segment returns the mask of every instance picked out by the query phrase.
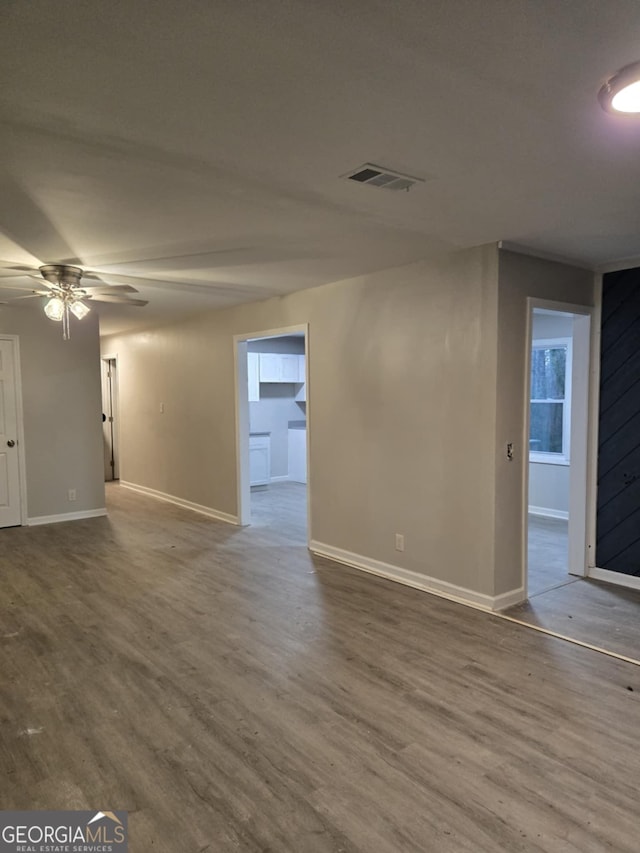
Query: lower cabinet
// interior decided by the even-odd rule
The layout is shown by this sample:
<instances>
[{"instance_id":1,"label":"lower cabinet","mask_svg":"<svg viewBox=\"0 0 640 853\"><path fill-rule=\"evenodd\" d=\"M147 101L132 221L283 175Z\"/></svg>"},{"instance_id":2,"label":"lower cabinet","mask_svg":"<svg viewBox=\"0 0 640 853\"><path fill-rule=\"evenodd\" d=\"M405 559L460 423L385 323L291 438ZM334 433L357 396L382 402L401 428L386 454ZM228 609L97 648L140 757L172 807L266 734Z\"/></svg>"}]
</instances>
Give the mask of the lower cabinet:
<instances>
[{"instance_id":1,"label":"lower cabinet","mask_svg":"<svg viewBox=\"0 0 640 853\"><path fill-rule=\"evenodd\" d=\"M306 429L288 429L288 459L289 479L294 482L307 483L307 474Z\"/></svg>"},{"instance_id":2,"label":"lower cabinet","mask_svg":"<svg viewBox=\"0 0 640 853\"><path fill-rule=\"evenodd\" d=\"M270 482L271 474L270 451L270 434L266 433L250 434L249 443L249 453L250 485L255 486L266 485Z\"/></svg>"}]
</instances>

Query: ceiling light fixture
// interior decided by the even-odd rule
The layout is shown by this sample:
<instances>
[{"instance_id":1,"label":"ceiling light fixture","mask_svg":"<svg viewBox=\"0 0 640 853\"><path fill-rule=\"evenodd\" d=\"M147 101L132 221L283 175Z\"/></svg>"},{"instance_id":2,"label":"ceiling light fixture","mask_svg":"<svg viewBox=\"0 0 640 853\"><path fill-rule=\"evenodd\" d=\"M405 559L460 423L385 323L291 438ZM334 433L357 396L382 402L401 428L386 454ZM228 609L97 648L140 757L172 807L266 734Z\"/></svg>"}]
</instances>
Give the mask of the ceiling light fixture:
<instances>
[{"instance_id":1,"label":"ceiling light fixture","mask_svg":"<svg viewBox=\"0 0 640 853\"><path fill-rule=\"evenodd\" d=\"M636 62L622 68L608 80L601 88L598 94L598 100L605 111L616 114L627 114L636 115L640 113L640 62Z\"/></svg>"},{"instance_id":2,"label":"ceiling light fixture","mask_svg":"<svg viewBox=\"0 0 640 853\"><path fill-rule=\"evenodd\" d=\"M90 313L89 301L102 303L123 304L131 306L144 306L148 304L147 300L129 298L129 294L139 292L129 284L110 285L100 279L100 274L65 264L46 264L36 269L22 266L14 267L8 266L4 269L17 272L19 277L36 278L43 289L33 289L17 285L17 289L32 290L28 295L15 297L19 300L31 298L45 298L44 313L51 321L62 322L63 340L70 340L70 314L81 320ZM96 284L82 285L82 276L95 280ZM122 277L114 274L117 279Z\"/></svg>"},{"instance_id":3,"label":"ceiling light fixture","mask_svg":"<svg viewBox=\"0 0 640 853\"><path fill-rule=\"evenodd\" d=\"M56 321L61 321L64 314L64 303L60 298L54 297L47 302L44 307L44 312L49 319Z\"/></svg>"},{"instance_id":4,"label":"ceiling light fixture","mask_svg":"<svg viewBox=\"0 0 640 853\"><path fill-rule=\"evenodd\" d=\"M83 302L77 299L74 301L70 302L69 307L71 311L77 319L82 319L89 313L91 309Z\"/></svg>"},{"instance_id":5,"label":"ceiling light fixture","mask_svg":"<svg viewBox=\"0 0 640 853\"><path fill-rule=\"evenodd\" d=\"M70 312L74 314L78 319L82 319L90 312L90 308L82 301L80 296L72 290L63 289L59 294L48 301L44 308L44 312L49 319L62 323L63 333L63 340L70 340Z\"/></svg>"},{"instance_id":6,"label":"ceiling light fixture","mask_svg":"<svg viewBox=\"0 0 640 853\"><path fill-rule=\"evenodd\" d=\"M83 271L79 268L65 265L51 265L41 266L40 273L49 286L48 296L50 294L52 298L48 300L44 307L44 313L51 321L62 322L63 340L70 340L70 312L80 320L90 312L90 308L82 300L88 296L85 290L79 287Z\"/></svg>"}]
</instances>

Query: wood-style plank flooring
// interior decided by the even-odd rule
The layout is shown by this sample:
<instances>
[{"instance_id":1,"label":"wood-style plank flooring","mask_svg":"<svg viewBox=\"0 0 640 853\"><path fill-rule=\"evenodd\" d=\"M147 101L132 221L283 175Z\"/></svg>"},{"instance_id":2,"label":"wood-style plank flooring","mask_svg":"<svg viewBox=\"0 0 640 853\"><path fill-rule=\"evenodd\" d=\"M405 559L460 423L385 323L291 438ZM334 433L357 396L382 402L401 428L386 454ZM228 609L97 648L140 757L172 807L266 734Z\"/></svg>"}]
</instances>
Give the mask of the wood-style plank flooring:
<instances>
[{"instance_id":1,"label":"wood-style plank flooring","mask_svg":"<svg viewBox=\"0 0 640 853\"><path fill-rule=\"evenodd\" d=\"M640 661L640 591L582 578L574 578L572 582L539 594L526 602L506 610L505 614L527 624L555 632L581 642L585 642L612 653Z\"/></svg>"},{"instance_id":2,"label":"wood-style plank flooring","mask_svg":"<svg viewBox=\"0 0 640 853\"><path fill-rule=\"evenodd\" d=\"M290 541L286 524L238 529L115 486L109 489L110 518L0 531L0 808L128 809L132 853L259 853L430 853L521 851L636 853L638 846L637 780L640 776L640 668L546 636L483 613L311 556L299 538Z\"/></svg>"},{"instance_id":3,"label":"wood-style plank flooring","mask_svg":"<svg viewBox=\"0 0 640 853\"><path fill-rule=\"evenodd\" d=\"M568 524L566 520L541 517L530 514L528 518L528 594L529 598L553 588L576 580L568 574Z\"/></svg>"}]
</instances>

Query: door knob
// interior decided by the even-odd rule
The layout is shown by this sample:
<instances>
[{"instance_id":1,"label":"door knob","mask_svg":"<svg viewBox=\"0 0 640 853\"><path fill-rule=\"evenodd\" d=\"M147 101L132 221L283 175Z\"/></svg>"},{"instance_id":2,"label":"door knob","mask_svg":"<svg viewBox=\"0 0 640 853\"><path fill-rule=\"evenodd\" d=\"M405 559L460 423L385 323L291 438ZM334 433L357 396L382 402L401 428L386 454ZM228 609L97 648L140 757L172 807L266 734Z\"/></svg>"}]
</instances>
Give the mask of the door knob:
<instances>
[{"instance_id":1,"label":"door knob","mask_svg":"<svg viewBox=\"0 0 640 853\"><path fill-rule=\"evenodd\" d=\"M10 438L7 442L7 446L11 448L15 446L15 441L11 439Z\"/></svg>"}]
</instances>

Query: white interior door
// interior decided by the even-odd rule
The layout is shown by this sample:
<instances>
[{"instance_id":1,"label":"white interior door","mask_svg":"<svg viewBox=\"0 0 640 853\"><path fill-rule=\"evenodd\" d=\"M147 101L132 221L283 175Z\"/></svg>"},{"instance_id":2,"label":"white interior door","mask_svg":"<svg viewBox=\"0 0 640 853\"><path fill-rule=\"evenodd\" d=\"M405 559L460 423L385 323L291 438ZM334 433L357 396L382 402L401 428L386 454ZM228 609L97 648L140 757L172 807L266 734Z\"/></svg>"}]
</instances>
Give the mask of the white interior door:
<instances>
[{"instance_id":1,"label":"white interior door","mask_svg":"<svg viewBox=\"0 0 640 853\"><path fill-rule=\"evenodd\" d=\"M21 525L21 504L18 443L18 418L14 345L11 340L0 340L0 527Z\"/></svg>"},{"instance_id":2,"label":"white interior door","mask_svg":"<svg viewBox=\"0 0 640 853\"><path fill-rule=\"evenodd\" d=\"M117 370L117 358L102 358L102 402L103 424L104 472L105 481L119 480L118 415L118 393Z\"/></svg>"}]
</instances>

